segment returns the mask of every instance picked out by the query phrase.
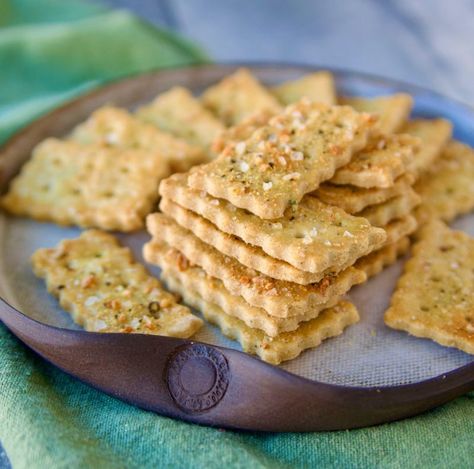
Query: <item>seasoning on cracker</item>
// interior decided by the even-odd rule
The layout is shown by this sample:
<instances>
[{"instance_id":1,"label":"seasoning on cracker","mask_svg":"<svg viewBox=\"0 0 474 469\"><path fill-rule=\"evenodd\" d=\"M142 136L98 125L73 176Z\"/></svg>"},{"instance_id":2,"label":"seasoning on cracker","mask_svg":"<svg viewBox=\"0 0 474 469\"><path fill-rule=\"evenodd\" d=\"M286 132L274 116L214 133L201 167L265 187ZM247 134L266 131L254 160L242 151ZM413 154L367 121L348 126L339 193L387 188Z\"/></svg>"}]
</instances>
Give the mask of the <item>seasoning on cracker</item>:
<instances>
[{"instance_id":1,"label":"seasoning on cracker","mask_svg":"<svg viewBox=\"0 0 474 469\"><path fill-rule=\"evenodd\" d=\"M391 305L385 314L385 322L389 327L405 331L418 337L428 338L444 346L455 347L468 353L474 354L474 260L474 239L462 232L452 230L439 220L432 220L422 228L419 234L419 241L414 245L412 258L406 263L404 272L399 280L391 301Z\"/></svg>"},{"instance_id":2,"label":"seasoning on cracker","mask_svg":"<svg viewBox=\"0 0 474 469\"><path fill-rule=\"evenodd\" d=\"M147 273L144 267L133 260L131 252L128 248L120 246L117 240L112 235L96 230L90 230L82 233L78 239L62 240L56 248L41 249L35 252L32 258L33 267L36 275L45 279L48 291L58 298L62 307L71 314L74 321L89 331L100 332L142 333L187 338L193 335L202 325L202 321L190 313L188 308L177 303L173 295L165 291L159 281Z\"/></svg>"}]
</instances>

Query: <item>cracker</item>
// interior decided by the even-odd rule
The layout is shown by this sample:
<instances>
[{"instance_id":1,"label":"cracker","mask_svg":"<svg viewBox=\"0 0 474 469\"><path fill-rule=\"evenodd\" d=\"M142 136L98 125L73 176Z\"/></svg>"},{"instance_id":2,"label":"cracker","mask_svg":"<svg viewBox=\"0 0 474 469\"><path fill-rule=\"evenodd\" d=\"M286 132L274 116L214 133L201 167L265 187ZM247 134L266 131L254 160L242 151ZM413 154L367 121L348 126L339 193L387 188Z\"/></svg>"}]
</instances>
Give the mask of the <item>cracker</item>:
<instances>
[{"instance_id":1,"label":"cracker","mask_svg":"<svg viewBox=\"0 0 474 469\"><path fill-rule=\"evenodd\" d=\"M339 208L327 205L312 197L307 197L300 203L286 210L283 217L277 220L264 220L244 210L235 208L231 203L221 199L215 199L204 192L195 191L186 187L186 175L174 175L161 183L160 188L161 195L198 214L209 220L223 232L237 236L245 242L260 247L270 256L284 261L301 270L309 272L326 274L329 269L336 272L352 264L355 260L380 246L385 241L385 233L379 228L372 227L367 220L350 216Z\"/></svg>"},{"instance_id":2,"label":"cracker","mask_svg":"<svg viewBox=\"0 0 474 469\"><path fill-rule=\"evenodd\" d=\"M355 154L350 163L339 169L331 180L332 184L348 184L359 187L366 188L387 188L392 186L397 178L406 172L407 167L412 161L415 153L420 147L420 140L409 135L397 134L392 135L380 135L371 139L368 145L362 150Z\"/></svg>"},{"instance_id":3,"label":"cracker","mask_svg":"<svg viewBox=\"0 0 474 469\"><path fill-rule=\"evenodd\" d=\"M412 163L408 169L418 176L429 169L433 163L438 157L443 149L450 139L452 134L452 124L448 121L444 119L415 119L406 123L402 130L407 133L419 138L422 143L420 150L416 152Z\"/></svg>"},{"instance_id":4,"label":"cracker","mask_svg":"<svg viewBox=\"0 0 474 469\"><path fill-rule=\"evenodd\" d=\"M267 254L259 247L248 244L237 237L220 231L216 226L204 218L189 210L183 208L179 205L166 198L162 198L160 204L161 211L171 217L180 225L194 233L198 238L214 247L219 251L228 256L237 259L240 263L249 268L278 280L293 282L303 285L319 282L325 273L313 273L307 272L297 269L288 263L272 257Z\"/></svg>"},{"instance_id":5,"label":"cracker","mask_svg":"<svg viewBox=\"0 0 474 469\"><path fill-rule=\"evenodd\" d=\"M408 191L414 181L413 174L407 173L398 178L392 187L386 188L361 188L349 185L335 185L330 183L326 183L320 186L318 190L310 194L325 203L339 207L351 214L359 213L367 207L385 202Z\"/></svg>"},{"instance_id":6,"label":"cracker","mask_svg":"<svg viewBox=\"0 0 474 469\"><path fill-rule=\"evenodd\" d=\"M349 105L359 112L367 112L375 114L379 116L378 127L381 132L389 134L399 131L407 119L411 111L413 104L413 100L410 95L401 93L385 96L379 96L374 98L354 97L349 97L341 98L340 103Z\"/></svg>"},{"instance_id":7,"label":"cracker","mask_svg":"<svg viewBox=\"0 0 474 469\"><path fill-rule=\"evenodd\" d=\"M252 75L248 69L242 68L225 78L215 85L208 88L203 94L201 98L201 102L222 121L229 126L237 124L255 113L263 111L279 112L281 107L276 98Z\"/></svg>"},{"instance_id":8,"label":"cracker","mask_svg":"<svg viewBox=\"0 0 474 469\"><path fill-rule=\"evenodd\" d=\"M412 257L405 265L404 273L399 280L391 301L391 305L385 314L385 322L389 327L405 331L418 337L429 338L444 346L454 347L474 355L474 259L474 239L462 232L451 230L439 220L433 220L420 231L420 241L415 244Z\"/></svg>"},{"instance_id":9,"label":"cracker","mask_svg":"<svg viewBox=\"0 0 474 469\"><path fill-rule=\"evenodd\" d=\"M197 145L207 149L211 145L213 141L225 128L223 124L193 96L187 89L180 87L174 87L165 93L159 95L149 104L138 109L137 113L137 117L153 124L164 131L183 139L193 145Z\"/></svg>"},{"instance_id":10,"label":"cracker","mask_svg":"<svg viewBox=\"0 0 474 469\"><path fill-rule=\"evenodd\" d=\"M421 200L420 196L410 187L409 187L406 192L387 201L380 204L374 205L367 207L355 215L366 218L373 226L383 227L395 219L403 218L408 215L420 204Z\"/></svg>"},{"instance_id":11,"label":"cracker","mask_svg":"<svg viewBox=\"0 0 474 469\"><path fill-rule=\"evenodd\" d=\"M157 279L149 275L143 266L133 260L131 252L128 248L120 246L117 240L112 235L96 230L84 231L77 239L62 240L56 248L41 249L35 252L32 258L33 267L36 275L45 279L48 291L59 299L61 306L70 313L74 321L89 331L102 332L142 333L187 338L193 335L202 325L202 320L190 313L188 308L177 303L173 295L165 291Z\"/></svg>"},{"instance_id":12,"label":"cracker","mask_svg":"<svg viewBox=\"0 0 474 469\"><path fill-rule=\"evenodd\" d=\"M159 241L153 241L147 245L148 256L156 263L160 265L164 276L170 275L179 281L185 289L198 295L203 299L218 306L226 314L242 321L249 327L260 330L270 337L277 337L280 333L296 330L301 323L315 318L325 309L338 303L341 298L335 297L331 298L326 304L316 305L305 313L284 318L269 315L264 309L250 305L240 296L232 295L225 287L222 281L206 274L202 268L192 265L186 257L178 251Z\"/></svg>"},{"instance_id":13,"label":"cracker","mask_svg":"<svg viewBox=\"0 0 474 469\"><path fill-rule=\"evenodd\" d=\"M280 102L285 105L292 104L305 97L314 102L321 102L325 104L332 105L337 104L335 84L333 75L329 72L325 71L318 72L306 75L298 79L288 81L271 89L271 90Z\"/></svg>"},{"instance_id":14,"label":"cracker","mask_svg":"<svg viewBox=\"0 0 474 469\"><path fill-rule=\"evenodd\" d=\"M83 145L76 142L47 139L34 150L32 158L24 165L20 173L12 182L9 191L1 200L2 206L12 214L29 216L36 219L52 221L64 225L75 224L84 227L97 227L109 230L131 231L143 227L145 215L151 212L158 198L158 183L169 170L159 155L141 150L126 150L100 145Z\"/></svg>"},{"instance_id":15,"label":"cracker","mask_svg":"<svg viewBox=\"0 0 474 469\"><path fill-rule=\"evenodd\" d=\"M431 166L430 170L417 181L415 188L422 198L422 203L416 211L417 217L420 222L424 222L433 217L441 218L446 221L450 221L460 215L472 211L474 207L474 149L460 142L452 141L447 145L439 158Z\"/></svg>"},{"instance_id":16,"label":"cracker","mask_svg":"<svg viewBox=\"0 0 474 469\"><path fill-rule=\"evenodd\" d=\"M379 249L360 259L355 264L356 267L364 271L368 278L372 277L378 274L386 267L396 262L398 258L404 255L410 249L410 240L407 235L396 242Z\"/></svg>"},{"instance_id":17,"label":"cracker","mask_svg":"<svg viewBox=\"0 0 474 469\"><path fill-rule=\"evenodd\" d=\"M335 306L325 310L315 319L302 323L296 331L282 333L275 337L270 337L260 330L248 327L244 322L234 317L227 315L216 305L204 300L197 294L183 287L178 280L167 274L163 274L162 278L170 289L182 295L185 302L196 309L200 310L207 321L218 326L224 335L231 339L239 342L244 352L257 355L264 361L276 365L295 358L305 350L317 347L323 340L342 334L345 328L359 321L359 315L355 306L350 302L342 301Z\"/></svg>"},{"instance_id":18,"label":"cracker","mask_svg":"<svg viewBox=\"0 0 474 469\"><path fill-rule=\"evenodd\" d=\"M151 245L157 240L165 243L181 253L194 265L201 267L208 275L219 279L230 294L243 297L250 305L264 309L270 316L285 317L306 314L309 310L326 303L334 297L343 295L354 285L365 281L365 275L351 266L336 276L332 275L326 277L318 283L304 286L289 282L284 282L259 273L246 267L233 258L221 253L208 244L202 241L189 231L183 228L165 214L150 214L147 220L147 228L154 239L144 247L144 259L151 263L149 253L153 251Z\"/></svg>"},{"instance_id":19,"label":"cracker","mask_svg":"<svg viewBox=\"0 0 474 469\"><path fill-rule=\"evenodd\" d=\"M384 226L387 236L384 246L388 246L389 245L397 242L401 239L415 232L418 226L418 223L416 219L413 215L408 215L403 218L392 221L385 226Z\"/></svg>"},{"instance_id":20,"label":"cracker","mask_svg":"<svg viewBox=\"0 0 474 469\"><path fill-rule=\"evenodd\" d=\"M205 191L215 197L226 199L237 207L244 208L264 219L280 218L288 206L299 202L305 194L316 189L322 181L330 179L336 170L350 161L353 152L360 150L365 144L374 121L369 114L358 114L349 107L328 106L303 100L296 104L289 106L281 113L270 119L269 123L255 131L250 138L234 146L227 147L214 161L193 169L187 182L192 188Z\"/></svg>"},{"instance_id":21,"label":"cracker","mask_svg":"<svg viewBox=\"0 0 474 469\"><path fill-rule=\"evenodd\" d=\"M161 131L154 126L138 119L124 109L107 106L98 109L86 121L75 128L72 133L71 138L76 141L86 144L100 144L127 149L138 149L155 153L169 163L171 172L183 172L195 165L206 162L208 157L201 147L191 145L171 135Z\"/></svg>"}]
</instances>

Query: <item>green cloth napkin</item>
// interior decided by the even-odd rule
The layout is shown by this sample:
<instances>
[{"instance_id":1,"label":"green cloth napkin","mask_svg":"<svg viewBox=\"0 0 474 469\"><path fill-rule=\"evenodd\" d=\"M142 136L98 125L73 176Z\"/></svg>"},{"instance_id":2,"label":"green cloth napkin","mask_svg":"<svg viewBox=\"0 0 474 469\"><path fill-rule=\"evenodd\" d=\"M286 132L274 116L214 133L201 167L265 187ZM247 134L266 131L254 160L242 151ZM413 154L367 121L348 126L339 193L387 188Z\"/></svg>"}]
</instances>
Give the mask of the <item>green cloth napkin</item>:
<instances>
[{"instance_id":1,"label":"green cloth napkin","mask_svg":"<svg viewBox=\"0 0 474 469\"><path fill-rule=\"evenodd\" d=\"M56 369L28 350L0 325L0 437L14 468L137 467L200 467L204 468L239 467L361 467L473 467L474 397L472 393L433 411L413 419L366 429L344 432L296 434L264 434L224 431L196 426L162 417L133 407L92 389ZM70 0L0 0L0 140L4 139L16 129L63 101L105 81L121 76L160 67L203 61L205 57L200 51L172 35L152 28L126 13L109 11L94 5Z\"/></svg>"}]
</instances>

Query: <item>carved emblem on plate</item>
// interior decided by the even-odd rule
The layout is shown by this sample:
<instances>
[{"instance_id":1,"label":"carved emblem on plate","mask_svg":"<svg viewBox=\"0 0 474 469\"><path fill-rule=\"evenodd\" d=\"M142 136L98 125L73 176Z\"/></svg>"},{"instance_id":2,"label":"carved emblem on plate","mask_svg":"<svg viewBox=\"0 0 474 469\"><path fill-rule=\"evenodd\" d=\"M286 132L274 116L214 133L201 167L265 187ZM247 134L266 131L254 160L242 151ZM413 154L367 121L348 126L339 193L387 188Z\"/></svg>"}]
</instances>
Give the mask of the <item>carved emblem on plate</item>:
<instances>
[{"instance_id":1,"label":"carved emblem on plate","mask_svg":"<svg viewBox=\"0 0 474 469\"><path fill-rule=\"evenodd\" d=\"M171 355L166 371L166 379L170 393L177 404L185 411L189 413L196 413L205 411L217 405L223 397L227 389L230 377L229 367L225 356L219 351L212 347L201 344L192 344L181 347Z\"/></svg>"}]
</instances>

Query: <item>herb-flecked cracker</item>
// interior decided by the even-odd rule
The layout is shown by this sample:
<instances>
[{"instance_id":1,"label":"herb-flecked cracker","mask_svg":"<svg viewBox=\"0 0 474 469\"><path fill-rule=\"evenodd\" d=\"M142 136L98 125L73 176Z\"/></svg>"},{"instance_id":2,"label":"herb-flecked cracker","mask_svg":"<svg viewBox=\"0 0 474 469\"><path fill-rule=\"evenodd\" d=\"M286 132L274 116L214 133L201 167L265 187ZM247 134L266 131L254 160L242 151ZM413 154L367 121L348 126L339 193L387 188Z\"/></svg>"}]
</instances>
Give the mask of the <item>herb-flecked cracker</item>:
<instances>
[{"instance_id":1,"label":"herb-flecked cracker","mask_svg":"<svg viewBox=\"0 0 474 469\"><path fill-rule=\"evenodd\" d=\"M431 339L445 346L454 347L474 355L474 239L462 232L452 230L439 220L433 220L422 228L419 235L419 241L414 245L412 258L406 263L404 273L399 280L391 301L391 305L385 314L385 323L390 327L402 330L416 336Z\"/></svg>"},{"instance_id":2,"label":"herb-flecked cracker","mask_svg":"<svg viewBox=\"0 0 474 469\"><path fill-rule=\"evenodd\" d=\"M226 127L190 93L187 89L180 87L174 87L168 91L157 96L151 103L140 108L136 114L139 118L151 123L164 131L183 139L193 145L198 145L206 149L210 147L213 141Z\"/></svg>"},{"instance_id":3,"label":"herb-flecked cracker","mask_svg":"<svg viewBox=\"0 0 474 469\"><path fill-rule=\"evenodd\" d=\"M474 149L458 141L451 141L446 146L439 158L433 163L428 171L417 181L415 188L422 198L422 202L416 212L417 217L420 222L424 222L433 217L441 218L446 221L450 221L459 215L469 212L474 209Z\"/></svg>"},{"instance_id":4,"label":"herb-flecked cracker","mask_svg":"<svg viewBox=\"0 0 474 469\"><path fill-rule=\"evenodd\" d=\"M131 252L128 248L120 246L117 240L112 235L96 230L84 231L77 239L62 240L56 248L41 249L35 252L32 258L33 268L36 275L45 279L48 291L58 298L62 307L71 314L74 321L89 331L100 332L142 333L187 338L193 335L202 325L202 320L190 313L188 308L177 303L173 295L165 291L159 281L147 273L143 266L133 260Z\"/></svg>"},{"instance_id":5,"label":"herb-flecked cracker","mask_svg":"<svg viewBox=\"0 0 474 469\"><path fill-rule=\"evenodd\" d=\"M201 102L228 126L235 125L255 113L263 111L279 112L281 107L276 98L252 75L248 69L239 69L238 71L226 77L218 83L206 89L201 98Z\"/></svg>"},{"instance_id":6,"label":"herb-flecked cracker","mask_svg":"<svg viewBox=\"0 0 474 469\"><path fill-rule=\"evenodd\" d=\"M383 227L386 232L387 236L384 246L392 244L399 241L400 239L409 235L415 232L418 226L418 223L416 219L413 215L408 215L400 219L394 220L389 223Z\"/></svg>"},{"instance_id":7,"label":"herb-flecked cracker","mask_svg":"<svg viewBox=\"0 0 474 469\"><path fill-rule=\"evenodd\" d=\"M412 136L404 134L394 134L392 135L380 135L371 139L366 147L354 155L352 159L348 164L337 170L330 182L334 184L348 184L359 187L366 188L387 188L392 186L397 178L406 172L408 166L413 159L415 153L419 148L420 144L420 140Z\"/></svg>"},{"instance_id":8,"label":"herb-flecked cracker","mask_svg":"<svg viewBox=\"0 0 474 469\"><path fill-rule=\"evenodd\" d=\"M189 210L184 208L167 198L162 198L160 202L160 210L164 213L173 218L176 222L196 235L199 239L212 246L222 253L235 259L245 266L278 280L297 283L303 285L319 282L325 273L316 273L306 272L298 269L284 261L272 257L265 253L260 247L251 245L245 242L239 238L219 230L216 226L206 219Z\"/></svg>"},{"instance_id":9,"label":"herb-flecked cracker","mask_svg":"<svg viewBox=\"0 0 474 469\"><path fill-rule=\"evenodd\" d=\"M312 197L306 197L302 202L287 209L279 220L264 220L245 210L238 209L224 199L216 199L203 192L191 190L186 185L186 174L173 176L164 180L160 186L161 195L206 218L214 224L222 231L236 236L249 244L261 247L268 255L284 261L301 270L326 275L328 269L337 272L353 263L357 258L367 254L381 245L385 240L385 233L382 229L373 227L364 219L351 216L339 208L327 205Z\"/></svg>"},{"instance_id":10,"label":"herb-flecked cracker","mask_svg":"<svg viewBox=\"0 0 474 469\"><path fill-rule=\"evenodd\" d=\"M240 296L253 306L262 308L271 316L285 317L305 314L316 306L327 303L333 297L343 295L354 285L365 281L365 275L353 267L349 267L337 275L329 275L319 282L314 284L305 286L289 282L284 282L262 274L246 267L233 258L223 254L210 245L202 241L191 232L183 228L165 214L150 214L147 219L147 228L152 237L152 241L144 246L144 259L150 262L149 253L155 240L164 242L181 253L194 265L198 265L209 275L222 281L226 289L233 295Z\"/></svg>"},{"instance_id":11,"label":"herb-flecked cracker","mask_svg":"<svg viewBox=\"0 0 474 469\"><path fill-rule=\"evenodd\" d=\"M239 342L244 352L257 355L264 361L277 365L284 361L288 361L297 357L305 350L316 347L324 340L341 334L349 326L359 321L359 315L355 306L347 301L341 301L336 305L321 312L317 318L303 323L295 331L282 333L275 337L270 337L260 330L248 327L245 323L237 318L225 314L221 308L214 304L204 300L196 293L182 286L180 282L171 275L163 273L162 278L170 289L181 295L187 304L201 311L205 319L211 323L217 325L225 336Z\"/></svg>"},{"instance_id":12,"label":"herb-flecked cracker","mask_svg":"<svg viewBox=\"0 0 474 469\"><path fill-rule=\"evenodd\" d=\"M333 75L329 72L325 71L321 71L306 75L300 78L283 83L270 89L282 104L286 105L294 103L305 97L314 102L321 102L330 105L335 105L337 100L334 79Z\"/></svg>"},{"instance_id":13,"label":"herb-flecked cracker","mask_svg":"<svg viewBox=\"0 0 474 469\"><path fill-rule=\"evenodd\" d=\"M407 119L411 111L413 104L413 99L410 95L403 93L399 93L394 95L380 96L372 98L352 97L341 98L339 102L350 106L360 112L368 112L379 116L378 125L379 130L383 133L389 134L399 131Z\"/></svg>"},{"instance_id":14,"label":"herb-flecked cracker","mask_svg":"<svg viewBox=\"0 0 474 469\"><path fill-rule=\"evenodd\" d=\"M55 139L48 139L36 147L31 158L23 167L20 173L12 182L8 192L1 200L1 206L12 214L28 216L40 220L52 221L64 225L75 224L84 227L96 227L108 230L131 231L141 228L144 224L144 218L152 209L158 198L157 190L159 182L168 171L160 155L140 150L130 149L126 150L100 145L85 145L72 141L62 141Z\"/></svg>"},{"instance_id":15,"label":"herb-flecked cracker","mask_svg":"<svg viewBox=\"0 0 474 469\"><path fill-rule=\"evenodd\" d=\"M292 203L298 203L305 194L316 189L322 181L330 179L338 168L348 163L353 153L361 149L365 145L374 120L369 114L358 114L351 107L329 106L319 103L312 103L304 99L298 103L290 106L252 134L250 138L225 149L213 162L194 168L189 177L188 183L192 188L205 191L215 197L226 199L234 205L247 210L264 219L275 219L281 217L288 206Z\"/></svg>"},{"instance_id":16,"label":"herb-flecked cracker","mask_svg":"<svg viewBox=\"0 0 474 469\"><path fill-rule=\"evenodd\" d=\"M200 163L206 162L209 158L202 148L188 143L160 130L151 124L141 121L124 109L107 106L98 109L83 123L78 126L73 130L71 138L81 143L88 144L102 144L125 149L138 149L155 153L162 158L164 164L169 164L171 172L183 172Z\"/></svg>"}]
</instances>

